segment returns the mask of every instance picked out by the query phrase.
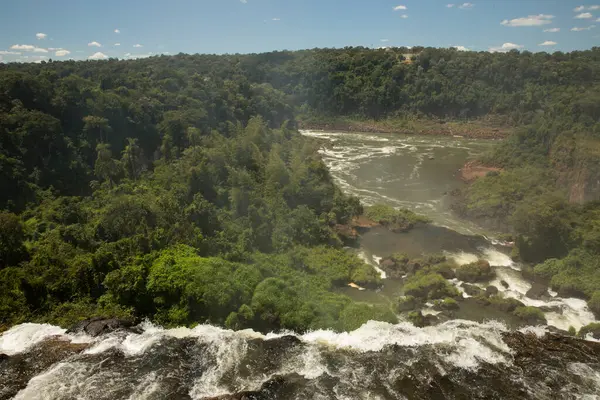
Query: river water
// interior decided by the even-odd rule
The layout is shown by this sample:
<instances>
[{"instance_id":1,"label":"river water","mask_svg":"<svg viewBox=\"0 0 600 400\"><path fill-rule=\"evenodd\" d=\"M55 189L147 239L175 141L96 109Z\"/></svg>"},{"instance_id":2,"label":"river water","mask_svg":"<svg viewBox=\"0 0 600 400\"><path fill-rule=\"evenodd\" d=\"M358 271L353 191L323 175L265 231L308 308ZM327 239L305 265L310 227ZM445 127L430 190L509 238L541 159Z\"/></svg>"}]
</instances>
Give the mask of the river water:
<instances>
[{"instance_id":1,"label":"river water","mask_svg":"<svg viewBox=\"0 0 600 400\"><path fill-rule=\"evenodd\" d=\"M222 399L584 399L600 399L600 344L545 335L548 328L515 326L511 320L462 304L457 319L434 326L418 328L405 321L395 325L372 321L353 332L338 333L326 330L306 333L280 332L265 335L249 330L235 332L210 325L200 325L194 328L164 329L145 321L136 332L115 332L95 338L82 334L67 334L63 328L44 324L21 324L0 335L0 352L9 356L0 360L0 399L203 399L218 395ZM373 228L363 236L357 253L376 268L380 258L401 250L413 257L426 253L444 253L461 264L484 257L495 267L496 276L489 284L496 286L504 296L517 298L527 305L551 307L545 314L549 324L561 329L578 328L594 320L583 300L563 299L550 291L540 299L530 299L525 295L531 286L508 255L509 249L488 238L494 234L454 217L449 210L447 193L464 184L456 176L464 163L490 149L494 142L461 138L376 134L311 132L305 130L304 135L325 140L321 153L335 180L346 192L359 196L365 204L383 203L416 211L431 218L433 223L402 234L392 233L382 228ZM401 281L386 279L380 291L344 289L344 293L365 302L391 302L403 290Z\"/></svg>"}]
</instances>

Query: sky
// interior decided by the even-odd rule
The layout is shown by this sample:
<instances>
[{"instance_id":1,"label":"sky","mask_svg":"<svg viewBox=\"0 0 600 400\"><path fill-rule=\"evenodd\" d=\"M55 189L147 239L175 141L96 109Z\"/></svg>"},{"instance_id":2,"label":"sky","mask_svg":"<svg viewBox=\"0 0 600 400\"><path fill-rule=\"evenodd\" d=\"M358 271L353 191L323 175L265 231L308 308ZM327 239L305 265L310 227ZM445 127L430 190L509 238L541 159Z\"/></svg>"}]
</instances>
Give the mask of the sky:
<instances>
[{"instance_id":1,"label":"sky","mask_svg":"<svg viewBox=\"0 0 600 400\"><path fill-rule=\"evenodd\" d=\"M366 46L370 47L409 46L455 47L467 51L507 51L513 49L550 52L588 49L600 45L600 1L564 0L475 0L471 3L449 0L224 0L0 0L0 62L39 62L43 60L137 58L158 54L197 53L249 53L322 47Z\"/></svg>"}]
</instances>

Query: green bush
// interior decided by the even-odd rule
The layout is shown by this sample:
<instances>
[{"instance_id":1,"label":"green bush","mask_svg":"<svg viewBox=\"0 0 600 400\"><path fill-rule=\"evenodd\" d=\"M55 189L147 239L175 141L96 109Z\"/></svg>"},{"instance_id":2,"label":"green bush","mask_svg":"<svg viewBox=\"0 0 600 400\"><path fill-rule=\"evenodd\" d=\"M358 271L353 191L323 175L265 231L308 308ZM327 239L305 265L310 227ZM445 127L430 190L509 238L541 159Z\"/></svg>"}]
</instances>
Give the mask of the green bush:
<instances>
[{"instance_id":1,"label":"green bush","mask_svg":"<svg viewBox=\"0 0 600 400\"><path fill-rule=\"evenodd\" d=\"M596 339L600 339L600 323L598 322L594 322L583 327L579 330L578 335L579 337L584 338L589 334L590 334Z\"/></svg>"},{"instance_id":2,"label":"green bush","mask_svg":"<svg viewBox=\"0 0 600 400\"><path fill-rule=\"evenodd\" d=\"M457 301L455 299L451 298L446 298L442 300L437 300L434 304L435 308L441 310L454 310L459 309L459 305Z\"/></svg>"},{"instance_id":3,"label":"green bush","mask_svg":"<svg viewBox=\"0 0 600 400\"><path fill-rule=\"evenodd\" d=\"M483 282L488 281L494 277L494 272L487 261L483 260L479 260L479 261L461 266L456 269L456 277L460 280L471 283L478 282Z\"/></svg>"},{"instance_id":4,"label":"green bush","mask_svg":"<svg viewBox=\"0 0 600 400\"><path fill-rule=\"evenodd\" d=\"M415 275L408 278L404 287L405 294L408 295L423 299L438 299L448 297L458 297L460 294L458 290L438 273L430 273L420 272Z\"/></svg>"},{"instance_id":5,"label":"green bush","mask_svg":"<svg viewBox=\"0 0 600 400\"><path fill-rule=\"evenodd\" d=\"M536 307L526 306L522 306L516 308L513 312L514 315L526 322L530 324L547 324L547 322L543 312Z\"/></svg>"},{"instance_id":6,"label":"green bush","mask_svg":"<svg viewBox=\"0 0 600 400\"><path fill-rule=\"evenodd\" d=\"M501 311L508 312L512 312L520 307L524 307L524 304L518 300L513 298L506 298L499 296L489 296L491 297L481 299L486 304Z\"/></svg>"},{"instance_id":7,"label":"green bush","mask_svg":"<svg viewBox=\"0 0 600 400\"><path fill-rule=\"evenodd\" d=\"M431 221L427 218L419 215L409 210L403 209L398 210L390 206L379 204L367 208L364 215L369 219L387 227L394 231L401 232L409 230L419 223L427 223Z\"/></svg>"}]
</instances>

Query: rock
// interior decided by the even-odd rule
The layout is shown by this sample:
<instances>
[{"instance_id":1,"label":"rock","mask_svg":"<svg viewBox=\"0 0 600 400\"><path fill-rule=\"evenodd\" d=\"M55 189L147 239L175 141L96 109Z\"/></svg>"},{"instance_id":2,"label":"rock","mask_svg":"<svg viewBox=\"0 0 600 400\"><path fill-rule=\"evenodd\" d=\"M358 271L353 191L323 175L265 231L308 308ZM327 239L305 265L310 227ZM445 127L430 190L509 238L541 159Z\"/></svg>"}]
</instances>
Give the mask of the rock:
<instances>
[{"instance_id":1,"label":"rock","mask_svg":"<svg viewBox=\"0 0 600 400\"><path fill-rule=\"evenodd\" d=\"M483 295L483 290L477 286L466 283L463 283L461 287L464 291L466 293L471 296L475 297Z\"/></svg>"},{"instance_id":2,"label":"rock","mask_svg":"<svg viewBox=\"0 0 600 400\"><path fill-rule=\"evenodd\" d=\"M204 400L258 400L281 399L294 398L301 388L305 387L308 381L309 380L295 373L283 376L275 375L261 385L260 389L255 391L244 391L233 394L229 394L212 397L205 397Z\"/></svg>"},{"instance_id":3,"label":"rock","mask_svg":"<svg viewBox=\"0 0 600 400\"><path fill-rule=\"evenodd\" d=\"M0 362L7 360L10 358L7 354L1 353L0 354Z\"/></svg>"},{"instance_id":4,"label":"rock","mask_svg":"<svg viewBox=\"0 0 600 400\"><path fill-rule=\"evenodd\" d=\"M93 337L119 330L124 330L138 332L140 331L133 329L134 322L130 320L111 318L97 317L82 321L77 324L67 331L67 333L85 333Z\"/></svg>"},{"instance_id":5,"label":"rock","mask_svg":"<svg viewBox=\"0 0 600 400\"><path fill-rule=\"evenodd\" d=\"M531 289L530 289L526 292L526 296L532 299L539 299L548 294L547 290L548 288L547 286L538 282L534 282L532 285Z\"/></svg>"},{"instance_id":6,"label":"rock","mask_svg":"<svg viewBox=\"0 0 600 400\"><path fill-rule=\"evenodd\" d=\"M508 289L509 288L509 284L504 280L501 280L500 283L505 289Z\"/></svg>"},{"instance_id":7,"label":"rock","mask_svg":"<svg viewBox=\"0 0 600 400\"><path fill-rule=\"evenodd\" d=\"M497 295L499 291L497 287L493 286L488 286L485 291L487 297L488 296L492 296Z\"/></svg>"},{"instance_id":8,"label":"rock","mask_svg":"<svg viewBox=\"0 0 600 400\"><path fill-rule=\"evenodd\" d=\"M388 258L380 261L380 268L386 272L388 278L393 279L398 279L407 273L406 272L403 265L396 263L392 258Z\"/></svg>"}]
</instances>

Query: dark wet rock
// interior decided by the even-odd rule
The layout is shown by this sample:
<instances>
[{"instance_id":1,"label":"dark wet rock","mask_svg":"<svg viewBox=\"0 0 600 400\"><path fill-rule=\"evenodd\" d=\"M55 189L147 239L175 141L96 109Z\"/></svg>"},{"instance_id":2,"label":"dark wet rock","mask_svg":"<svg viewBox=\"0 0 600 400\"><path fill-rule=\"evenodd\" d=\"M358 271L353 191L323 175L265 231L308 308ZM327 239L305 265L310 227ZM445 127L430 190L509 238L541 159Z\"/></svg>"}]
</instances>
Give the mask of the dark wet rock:
<instances>
[{"instance_id":1,"label":"dark wet rock","mask_svg":"<svg viewBox=\"0 0 600 400\"><path fill-rule=\"evenodd\" d=\"M398 279L406 274L405 264L396 262L393 258L388 258L380 261L380 268L386 272L388 278L393 279Z\"/></svg>"},{"instance_id":2,"label":"dark wet rock","mask_svg":"<svg viewBox=\"0 0 600 400\"><path fill-rule=\"evenodd\" d=\"M540 299L544 296L548 295L547 289L548 291L548 286L538 282L534 282L531 288L526 292L526 296L532 299Z\"/></svg>"},{"instance_id":3,"label":"dark wet rock","mask_svg":"<svg viewBox=\"0 0 600 400\"><path fill-rule=\"evenodd\" d=\"M82 321L77 324L67 331L70 333L85 333L93 337L119 330L125 330L140 333L137 329L134 328L134 322L131 320L112 318L104 318L98 317Z\"/></svg>"},{"instance_id":4,"label":"dark wet rock","mask_svg":"<svg viewBox=\"0 0 600 400\"><path fill-rule=\"evenodd\" d=\"M255 391L244 391L238 393L204 398L204 400L261 400L284 399L288 399L295 398L298 393L306 386L308 379L301 376L295 373L283 376L279 375L274 376L262 384L260 389Z\"/></svg>"},{"instance_id":5,"label":"dark wet rock","mask_svg":"<svg viewBox=\"0 0 600 400\"><path fill-rule=\"evenodd\" d=\"M488 305L500 311L507 312L511 312L515 311L519 307L524 307L524 304L518 300L513 298L504 298L500 296L490 296L488 299L489 304Z\"/></svg>"},{"instance_id":6,"label":"dark wet rock","mask_svg":"<svg viewBox=\"0 0 600 400\"><path fill-rule=\"evenodd\" d=\"M509 288L509 284L504 280L501 280L500 283L505 289L508 289Z\"/></svg>"},{"instance_id":7,"label":"dark wet rock","mask_svg":"<svg viewBox=\"0 0 600 400\"><path fill-rule=\"evenodd\" d=\"M9 359L10 358L7 354L1 353L0 354L0 362L2 362Z\"/></svg>"},{"instance_id":8,"label":"dark wet rock","mask_svg":"<svg viewBox=\"0 0 600 400\"><path fill-rule=\"evenodd\" d=\"M487 287L485 291L487 297L488 296L492 296L497 295L499 291L497 287L491 285Z\"/></svg>"},{"instance_id":9,"label":"dark wet rock","mask_svg":"<svg viewBox=\"0 0 600 400\"><path fill-rule=\"evenodd\" d=\"M425 315L420 311L413 311L408 314L408 319L411 323L417 327L422 327L435 325L439 322L438 318L434 315L429 314Z\"/></svg>"},{"instance_id":10,"label":"dark wet rock","mask_svg":"<svg viewBox=\"0 0 600 400\"><path fill-rule=\"evenodd\" d=\"M4 359L0 364L0 399L5 399L12 398L17 392L25 387L30 379L44 371L55 364L86 349L89 345L85 343L74 343L58 338L50 338L38 344L26 352L13 355Z\"/></svg>"},{"instance_id":11,"label":"dark wet rock","mask_svg":"<svg viewBox=\"0 0 600 400\"><path fill-rule=\"evenodd\" d=\"M562 307L558 306L542 306L538 308L543 312L555 312L562 315L563 311Z\"/></svg>"},{"instance_id":12,"label":"dark wet rock","mask_svg":"<svg viewBox=\"0 0 600 400\"><path fill-rule=\"evenodd\" d=\"M465 293L466 293L471 296L475 297L484 295L483 294L483 290L479 287L478 286L466 283L463 283L461 286Z\"/></svg>"}]
</instances>

